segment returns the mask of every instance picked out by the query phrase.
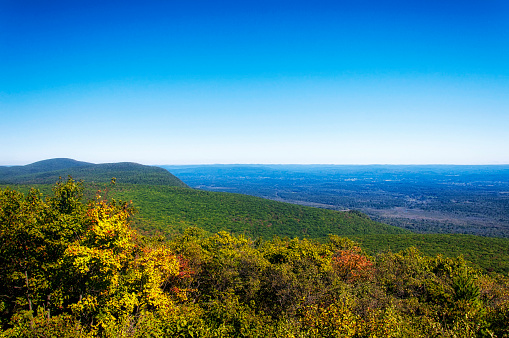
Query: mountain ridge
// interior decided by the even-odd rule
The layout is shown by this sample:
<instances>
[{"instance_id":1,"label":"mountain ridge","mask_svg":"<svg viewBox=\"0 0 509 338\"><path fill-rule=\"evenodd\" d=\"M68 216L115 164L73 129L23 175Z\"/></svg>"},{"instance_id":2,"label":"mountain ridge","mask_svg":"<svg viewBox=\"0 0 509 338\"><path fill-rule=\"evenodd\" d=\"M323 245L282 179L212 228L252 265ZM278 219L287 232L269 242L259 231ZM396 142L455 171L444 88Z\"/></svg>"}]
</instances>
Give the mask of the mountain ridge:
<instances>
[{"instance_id":1,"label":"mountain ridge","mask_svg":"<svg viewBox=\"0 0 509 338\"><path fill-rule=\"evenodd\" d=\"M104 163L98 164L80 161L68 158L54 158L36 162L22 166L0 166L0 184L53 184L61 177L65 177L70 176L77 180L84 180L91 183L109 183L114 176L121 183L165 185L181 187L189 187L175 176L165 169L158 167L144 165L132 162Z\"/></svg>"}]
</instances>

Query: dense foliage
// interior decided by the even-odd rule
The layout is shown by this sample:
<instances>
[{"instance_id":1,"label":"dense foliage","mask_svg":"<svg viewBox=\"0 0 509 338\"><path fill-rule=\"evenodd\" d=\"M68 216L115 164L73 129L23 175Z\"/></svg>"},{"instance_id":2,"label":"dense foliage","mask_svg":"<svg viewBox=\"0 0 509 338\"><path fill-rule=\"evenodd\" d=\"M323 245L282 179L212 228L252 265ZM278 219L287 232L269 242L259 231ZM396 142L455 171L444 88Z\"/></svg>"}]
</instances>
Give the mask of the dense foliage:
<instances>
[{"instance_id":1,"label":"dense foliage","mask_svg":"<svg viewBox=\"0 0 509 338\"><path fill-rule=\"evenodd\" d=\"M261 237L265 239L270 239L275 235L292 237L323 238L330 234L345 235L400 233L411 233L406 230L373 221L360 212L341 212L301 206L268 200L245 195L226 193L219 193L165 186L143 185L118 185L111 192L111 196L125 200L132 200L135 206L140 212L137 226L151 232L156 229L162 232L178 232L190 226L199 226L210 232L226 231L238 234L244 234L254 238Z\"/></svg>"},{"instance_id":2,"label":"dense foliage","mask_svg":"<svg viewBox=\"0 0 509 338\"><path fill-rule=\"evenodd\" d=\"M467 235L433 234L416 234L408 231L372 221L364 215L355 211L343 212L308 207L273 201L239 194L212 192L161 186L129 185L118 185L110 191L111 195L124 200L132 200L134 205L139 211L134 220L135 227L149 234L159 233L168 234L180 233L189 226L197 226L211 233L226 231L237 235L241 234L253 238L271 239L274 235L321 240L332 234L348 237L362 243L362 247L371 254L392 250L396 252L412 246L418 247L421 252L433 256L439 254L449 257L461 255L484 269L509 273L509 239L484 237Z\"/></svg>"},{"instance_id":3,"label":"dense foliage","mask_svg":"<svg viewBox=\"0 0 509 338\"><path fill-rule=\"evenodd\" d=\"M450 257L455 257L461 255L466 259L474 263L486 271L493 271L505 273L509 273L509 239L505 238L494 238L470 235L450 234L414 234L408 234L394 235L388 234L349 236L348 237L360 243L363 248L369 253L373 254L390 250L396 252L414 246L424 253L432 256L440 254Z\"/></svg>"},{"instance_id":4,"label":"dense foliage","mask_svg":"<svg viewBox=\"0 0 509 338\"><path fill-rule=\"evenodd\" d=\"M168 238L183 231L190 226L197 226L209 233L225 231L235 235L243 234L248 237L270 239L275 235L313 239L323 241L331 234L348 237L360 243L365 250L372 255L390 250L395 252L414 246L427 255L433 256L439 254L449 257L461 255L486 271L509 273L509 239L466 235L434 234L416 234L372 221L364 215L353 211L347 213L300 206L237 194L212 192L161 186L135 185L117 183L113 188L108 185L87 183L84 193L86 198L93 198L95 191L101 190L102 195L124 200L132 200L134 206L138 211L132 219L131 223L134 228L147 235L162 234ZM36 185L44 193L51 193L51 185ZM17 185L16 189L28 193L32 185ZM270 226L262 227L263 223Z\"/></svg>"},{"instance_id":5,"label":"dense foliage","mask_svg":"<svg viewBox=\"0 0 509 338\"><path fill-rule=\"evenodd\" d=\"M509 337L509 278L497 273L487 274L475 269L462 258L429 257L412 248L396 253L387 252L369 256L352 240L332 235L323 243L305 239L275 237L269 240L256 240L222 231L210 235L199 228L190 227L169 239L139 236L130 226L132 210L129 204L97 197L86 203L81 202L83 186L70 180L55 185L53 195L45 198L36 189L24 194L8 188L0 191L0 321L2 337L410 337Z\"/></svg>"}]
</instances>

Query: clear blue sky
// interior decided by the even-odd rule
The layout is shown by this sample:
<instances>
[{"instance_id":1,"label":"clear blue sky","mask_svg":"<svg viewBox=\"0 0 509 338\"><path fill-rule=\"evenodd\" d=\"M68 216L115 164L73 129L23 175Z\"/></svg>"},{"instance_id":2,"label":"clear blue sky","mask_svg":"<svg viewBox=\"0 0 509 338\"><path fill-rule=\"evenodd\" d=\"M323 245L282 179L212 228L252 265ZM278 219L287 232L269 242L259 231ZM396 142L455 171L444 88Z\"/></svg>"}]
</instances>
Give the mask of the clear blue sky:
<instances>
[{"instance_id":1,"label":"clear blue sky","mask_svg":"<svg viewBox=\"0 0 509 338\"><path fill-rule=\"evenodd\" d=\"M425 163L480 164L509 164L509 0L454 1L434 0L410 1L162 1L44 1L0 0L0 165L25 164L48 158L67 157L95 163L129 161L147 164L234 163L420 164Z\"/></svg>"}]
</instances>

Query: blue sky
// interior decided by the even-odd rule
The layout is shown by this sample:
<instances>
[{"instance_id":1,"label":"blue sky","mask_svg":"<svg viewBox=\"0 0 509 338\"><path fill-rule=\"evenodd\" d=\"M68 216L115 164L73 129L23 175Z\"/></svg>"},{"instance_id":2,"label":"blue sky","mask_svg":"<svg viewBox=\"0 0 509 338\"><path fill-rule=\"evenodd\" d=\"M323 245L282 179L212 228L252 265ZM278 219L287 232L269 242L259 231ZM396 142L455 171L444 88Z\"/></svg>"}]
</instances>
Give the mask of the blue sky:
<instances>
[{"instance_id":1,"label":"blue sky","mask_svg":"<svg viewBox=\"0 0 509 338\"><path fill-rule=\"evenodd\" d=\"M130 161L148 164L258 163L391 164L509 164L509 1L277 1L44 1L0 0L0 165L25 164L48 158L67 157L96 163Z\"/></svg>"}]
</instances>

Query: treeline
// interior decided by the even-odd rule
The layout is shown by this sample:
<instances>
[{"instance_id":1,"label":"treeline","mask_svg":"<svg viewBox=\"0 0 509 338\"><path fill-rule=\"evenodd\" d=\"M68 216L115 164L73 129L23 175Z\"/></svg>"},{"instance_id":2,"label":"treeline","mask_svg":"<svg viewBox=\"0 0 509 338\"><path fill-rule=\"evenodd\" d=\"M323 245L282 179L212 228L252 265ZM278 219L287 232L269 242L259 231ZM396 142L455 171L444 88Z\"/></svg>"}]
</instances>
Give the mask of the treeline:
<instances>
[{"instance_id":1,"label":"treeline","mask_svg":"<svg viewBox=\"0 0 509 338\"><path fill-rule=\"evenodd\" d=\"M395 235L387 234L348 236L349 238L359 242L362 247L370 254L375 254L388 251L397 252L404 250L410 247L415 247L421 252L429 256L443 255L447 257L453 257L462 256L476 266L481 268L486 272L491 272L493 271L505 274L509 274L509 240L505 238L497 238L483 237L471 235L447 234L413 234Z\"/></svg>"},{"instance_id":2,"label":"treeline","mask_svg":"<svg viewBox=\"0 0 509 338\"><path fill-rule=\"evenodd\" d=\"M0 323L3 337L411 337L506 337L509 333L509 278L497 273L487 274L475 269L462 258L428 257L411 248L397 253L388 252L369 256L354 241L332 235L327 242L275 237L269 240L255 240L222 232L210 235L194 226L169 239L161 237L143 237L129 226L132 210L129 204L105 199L103 192L87 203L82 203L83 186L71 180L56 184L53 195L45 197L35 189L26 194L10 189L0 191Z\"/></svg>"},{"instance_id":3,"label":"treeline","mask_svg":"<svg viewBox=\"0 0 509 338\"><path fill-rule=\"evenodd\" d=\"M412 218L404 218L397 215L391 216L376 213L370 210L369 215L373 220L406 229L416 233L433 234L462 234L469 235L476 234L476 236L486 236L494 238L504 238L509 241L509 228L499 226L487 217L482 218L482 215L478 218L462 219L460 215L456 220L453 216L447 215L448 218L435 220L416 217Z\"/></svg>"}]
</instances>

